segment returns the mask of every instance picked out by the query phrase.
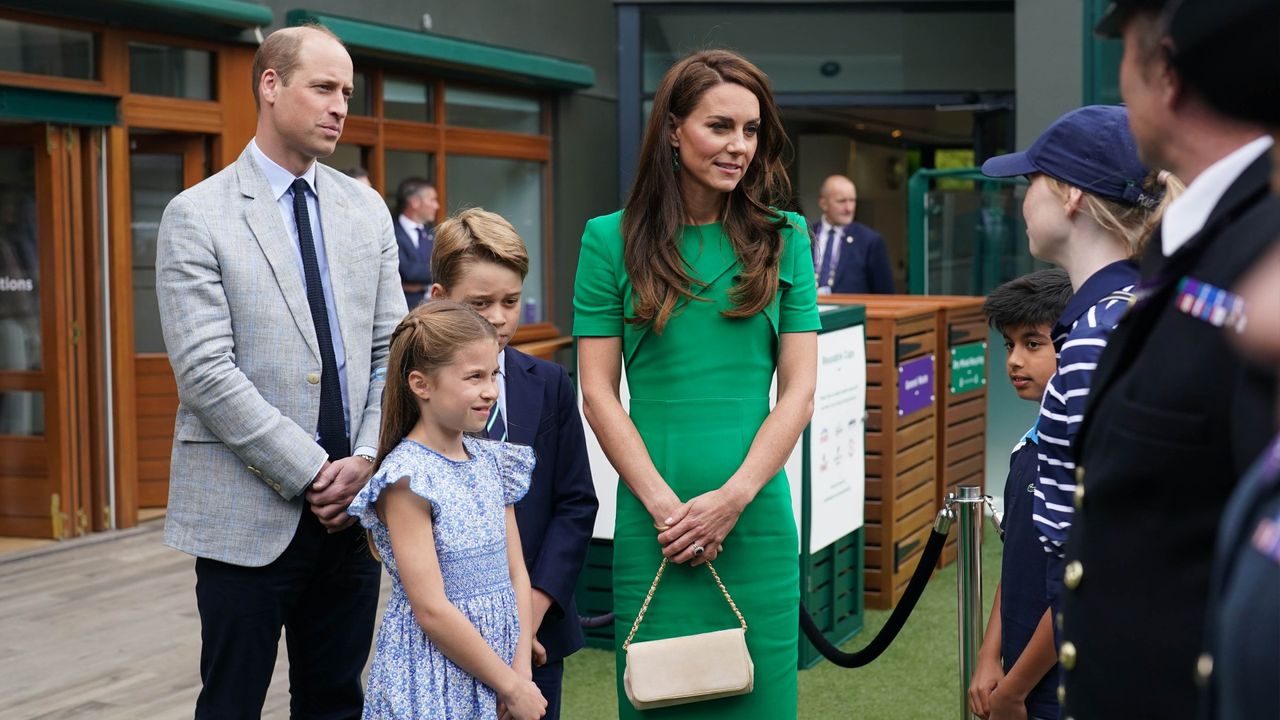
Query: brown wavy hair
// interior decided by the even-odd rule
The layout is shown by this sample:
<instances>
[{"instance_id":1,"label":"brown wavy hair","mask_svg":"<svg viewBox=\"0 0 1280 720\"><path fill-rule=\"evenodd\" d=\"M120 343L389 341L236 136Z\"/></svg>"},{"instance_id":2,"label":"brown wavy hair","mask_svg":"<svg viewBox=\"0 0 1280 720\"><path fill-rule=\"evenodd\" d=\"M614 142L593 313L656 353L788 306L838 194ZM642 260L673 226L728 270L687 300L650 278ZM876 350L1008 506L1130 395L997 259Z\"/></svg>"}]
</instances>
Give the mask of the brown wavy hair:
<instances>
[{"instance_id":1,"label":"brown wavy hair","mask_svg":"<svg viewBox=\"0 0 1280 720\"><path fill-rule=\"evenodd\" d=\"M699 298L693 292L694 281L678 245L687 216L672 158L671 117L683 122L709 89L723 83L739 84L757 97L761 113L756 152L743 177L726 198L722 226L742 267L730 296L736 307L722 313L727 317L747 317L762 311L777 293L782 240L780 233L787 219L775 209L791 197L791 184L784 166L792 153L766 75L742 56L723 50L706 50L689 55L668 69L657 90L645 132L636 174L623 214L624 264L633 287L633 317L627 322L652 325L660 334L679 304Z\"/></svg>"},{"instance_id":2,"label":"brown wavy hair","mask_svg":"<svg viewBox=\"0 0 1280 720\"><path fill-rule=\"evenodd\" d=\"M469 343L487 339L497 342L497 334L493 326L473 309L465 305L444 299L435 299L419 304L402 319L392 334L382 401L382 414L376 467L380 466L385 457L407 436L417 422L420 414L417 399L409 387L408 376L414 370L430 375L453 362L459 350Z\"/></svg>"},{"instance_id":3,"label":"brown wavy hair","mask_svg":"<svg viewBox=\"0 0 1280 720\"><path fill-rule=\"evenodd\" d=\"M445 299L433 299L417 305L402 319L392 334L384 387L378 451L374 464L375 473L387 456L408 435L420 417L417 399L409 387L408 378L411 371L416 370L428 375L453 362L460 348L472 342L488 339L497 342L497 333L491 324L470 307ZM366 532L366 539L370 554L381 563L371 532Z\"/></svg>"}]
</instances>

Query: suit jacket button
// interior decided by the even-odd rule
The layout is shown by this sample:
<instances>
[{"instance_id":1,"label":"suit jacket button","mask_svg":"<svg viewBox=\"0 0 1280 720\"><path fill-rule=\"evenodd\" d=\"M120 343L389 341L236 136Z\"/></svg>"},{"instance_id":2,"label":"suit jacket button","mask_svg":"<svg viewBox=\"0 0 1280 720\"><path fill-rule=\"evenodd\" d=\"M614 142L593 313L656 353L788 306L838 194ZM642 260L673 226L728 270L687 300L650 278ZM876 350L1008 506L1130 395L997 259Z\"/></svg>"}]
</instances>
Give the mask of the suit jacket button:
<instances>
[{"instance_id":1,"label":"suit jacket button","mask_svg":"<svg viewBox=\"0 0 1280 720\"><path fill-rule=\"evenodd\" d=\"M1082 579L1083 571L1083 567L1081 562L1077 560L1067 564L1064 571L1064 581L1067 588L1073 590L1078 587Z\"/></svg>"},{"instance_id":2,"label":"suit jacket button","mask_svg":"<svg viewBox=\"0 0 1280 720\"><path fill-rule=\"evenodd\" d=\"M1072 642L1067 641L1062 643L1059 656L1059 662L1065 670L1072 670L1076 666L1077 656L1076 648Z\"/></svg>"},{"instance_id":3,"label":"suit jacket button","mask_svg":"<svg viewBox=\"0 0 1280 720\"><path fill-rule=\"evenodd\" d=\"M1199 684L1203 685L1207 684L1212 675L1214 662L1211 654L1206 652L1201 654L1197 659L1196 668L1196 677Z\"/></svg>"},{"instance_id":4,"label":"suit jacket button","mask_svg":"<svg viewBox=\"0 0 1280 720\"><path fill-rule=\"evenodd\" d=\"M321 378L319 373L311 372L306 377L307 382L314 385L319 383Z\"/></svg>"},{"instance_id":5,"label":"suit jacket button","mask_svg":"<svg viewBox=\"0 0 1280 720\"><path fill-rule=\"evenodd\" d=\"M281 489L281 485L277 482L273 483L272 482L272 487L275 491L279 492Z\"/></svg>"},{"instance_id":6,"label":"suit jacket button","mask_svg":"<svg viewBox=\"0 0 1280 720\"><path fill-rule=\"evenodd\" d=\"M252 466L247 466L248 471L257 476L262 477L261 471L256 468Z\"/></svg>"}]
</instances>

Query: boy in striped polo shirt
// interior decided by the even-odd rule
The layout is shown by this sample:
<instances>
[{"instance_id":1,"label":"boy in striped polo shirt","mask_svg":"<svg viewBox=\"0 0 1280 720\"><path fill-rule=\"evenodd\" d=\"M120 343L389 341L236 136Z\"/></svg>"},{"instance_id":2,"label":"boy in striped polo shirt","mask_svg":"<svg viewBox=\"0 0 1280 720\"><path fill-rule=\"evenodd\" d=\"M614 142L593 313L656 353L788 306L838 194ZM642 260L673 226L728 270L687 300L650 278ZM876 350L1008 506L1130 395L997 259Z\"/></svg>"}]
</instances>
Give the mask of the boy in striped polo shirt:
<instances>
[{"instance_id":1,"label":"boy in striped polo shirt","mask_svg":"<svg viewBox=\"0 0 1280 720\"><path fill-rule=\"evenodd\" d=\"M1125 108L1118 106L1089 106L1070 112L1055 121L1026 151L992 158L983 165L983 173L993 177L1027 176L1031 182L1022 205L1032 255L1065 269L1076 293L1053 329L1053 342L1058 354L1057 372L1050 381L1043 398L1039 422L1038 475L1033 515L1048 561L1047 591L1056 615L1064 581L1063 549L1072 521L1076 484L1071 445L1086 410L1091 378L1111 332L1135 299L1132 293L1140 275L1132 258L1138 256L1167 203L1182 187L1169 173L1149 171L1139 159Z\"/></svg>"}]
</instances>

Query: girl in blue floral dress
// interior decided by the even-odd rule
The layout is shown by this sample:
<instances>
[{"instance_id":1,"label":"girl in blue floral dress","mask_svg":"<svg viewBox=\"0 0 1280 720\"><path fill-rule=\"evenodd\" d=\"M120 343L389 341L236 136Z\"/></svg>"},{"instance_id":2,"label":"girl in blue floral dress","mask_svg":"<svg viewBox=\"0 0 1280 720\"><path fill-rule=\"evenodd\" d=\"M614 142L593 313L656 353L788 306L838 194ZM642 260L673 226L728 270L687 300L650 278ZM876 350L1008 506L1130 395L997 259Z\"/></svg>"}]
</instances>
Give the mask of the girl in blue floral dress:
<instances>
[{"instance_id":1,"label":"girl in blue floral dress","mask_svg":"<svg viewBox=\"0 0 1280 720\"><path fill-rule=\"evenodd\" d=\"M497 396L498 344L494 328L471 308L447 301L433 301L411 310L392 335L385 387L377 472L347 510L369 530L371 543L391 574L393 588L378 635L362 716L367 719L461 720L474 718L533 719L543 716L547 702L531 679L531 592L512 507L526 492L534 464L533 449L464 435L484 429Z\"/></svg>"}]
</instances>

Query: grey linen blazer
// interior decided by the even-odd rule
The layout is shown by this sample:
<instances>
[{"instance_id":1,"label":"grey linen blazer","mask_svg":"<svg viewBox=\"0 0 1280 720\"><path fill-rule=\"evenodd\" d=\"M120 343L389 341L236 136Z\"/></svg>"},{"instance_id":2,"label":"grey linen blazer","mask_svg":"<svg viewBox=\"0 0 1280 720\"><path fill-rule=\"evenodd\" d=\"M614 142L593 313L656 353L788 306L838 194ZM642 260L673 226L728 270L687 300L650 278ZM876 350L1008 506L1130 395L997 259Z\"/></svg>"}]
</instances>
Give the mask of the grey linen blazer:
<instances>
[{"instance_id":1,"label":"grey linen blazer","mask_svg":"<svg viewBox=\"0 0 1280 720\"><path fill-rule=\"evenodd\" d=\"M159 231L156 265L160 315L168 354L175 373L180 402L176 418L164 543L192 555L244 566L266 566L286 549L296 530L305 501L303 493L327 455L315 440L320 398L320 353L295 247L265 177L247 147L235 163L174 198L166 208ZM389 212L376 192L325 166L318 164L315 183L336 311L344 344L352 447L378 446L381 401L390 335L407 310L398 272L398 253Z\"/></svg>"}]
</instances>

